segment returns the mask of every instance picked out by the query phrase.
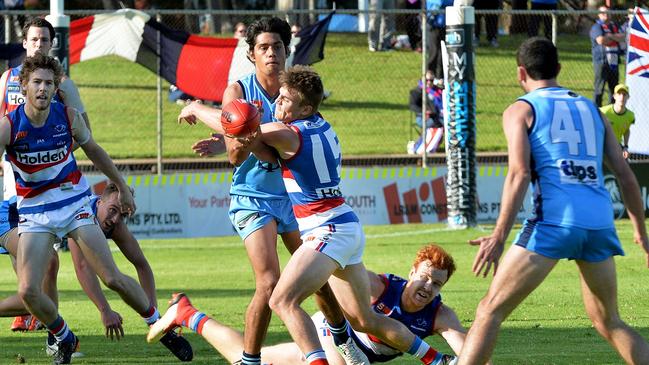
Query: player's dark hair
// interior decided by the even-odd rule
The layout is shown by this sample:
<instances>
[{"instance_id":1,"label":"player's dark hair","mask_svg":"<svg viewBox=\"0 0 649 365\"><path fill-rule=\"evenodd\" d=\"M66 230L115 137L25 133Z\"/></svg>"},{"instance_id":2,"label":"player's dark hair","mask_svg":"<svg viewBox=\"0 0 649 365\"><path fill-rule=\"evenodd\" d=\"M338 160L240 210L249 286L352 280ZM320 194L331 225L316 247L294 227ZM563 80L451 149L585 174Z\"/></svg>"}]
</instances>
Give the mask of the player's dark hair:
<instances>
[{"instance_id":1,"label":"player's dark hair","mask_svg":"<svg viewBox=\"0 0 649 365\"><path fill-rule=\"evenodd\" d=\"M117 186L114 182L110 181L105 187L101 195L101 199L104 201L110 199L111 194L119 193L119 190ZM129 190L130 190L133 197L135 196L134 190L133 188L129 186Z\"/></svg>"},{"instance_id":2,"label":"player's dark hair","mask_svg":"<svg viewBox=\"0 0 649 365\"><path fill-rule=\"evenodd\" d=\"M533 37L522 43L517 52L517 65L524 67L530 77L535 80L549 80L557 77L559 70L559 61L557 49L551 41L543 37Z\"/></svg>"},{"instance_id":3,"label":"player's dark hair","mask_svg":"<svg viewBox=\"0 0 649 365\"><path fill-rule=\"evenodd\" d=\"M312 107L314 113L317 111L322 100L324 89L320 77L311 67L302 65L296 65L281 73L280 76L280 82L282 86L294 91L301 97L301 105L308 105Z\"/></svg>"},{"instance_id":4,"label":"player's dark hair","mask_svg":"<svg viewBox=\"0 0 649 365\"><path fill-rule=\"evenodd\" d=\"M55 30L50 22L43 18L38 17L34 17L27 20L22 30L23 34L23 40L27 40L28 31L30 27L43 28L48 28L51 42L55 36Z\"/></svg>"},{"instance_id":5,"label":"player's dark hair","mask_svg":"<svg viewBox=\"0 0 649 365\"><path fill-rule=\"evenodd\" d=\"M417 268L420 263L429 260L434 268L440 270L447 270L447 282L456 269L456 267L452 256L439 246L435 244L430 244L423 247L419 250L413 263L413 267Z\"/></svg>"},{"instance_id":6,"label":"player's dark hair","mask_svg":"<svg viewBox=\"0 0 649 365\"><path fill-rule=\"evenodd\" d=\"M247 29L246 34L246 42L249 46L249 52L252 53L255 45L257 36L262 33L275 33L279 35L284 45L286 54L289 55L289 45L292 37L290 25L285 21L276 17L264 17L250 24Z\"/></svg>"},{"instance_id":7,"label":"player's dark hair","mask_svg":"<svg viewBox=\"0 0 649 365\"><path fill-rule=\"evenodd\" d=\"M54 75L54 81L55 87L59 87L58 86L63 75L63 71L59 63L55 58L37 53L33 57L28 57L24 60L22 68L19 75L19 79L21 84L28 81L31 73L38 69L47 69L52 71Z\"/></svg>"}]
</instances>

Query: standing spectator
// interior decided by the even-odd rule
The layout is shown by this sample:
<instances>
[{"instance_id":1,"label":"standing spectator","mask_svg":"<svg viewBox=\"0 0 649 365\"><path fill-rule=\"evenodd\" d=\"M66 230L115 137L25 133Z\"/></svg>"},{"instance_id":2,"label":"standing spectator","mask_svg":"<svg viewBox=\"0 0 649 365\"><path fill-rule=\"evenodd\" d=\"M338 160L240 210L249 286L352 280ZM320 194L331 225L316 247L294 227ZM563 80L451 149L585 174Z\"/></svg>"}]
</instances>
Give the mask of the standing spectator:
<instances>
[{"instance_id":1,"label":"standing spectator","mask_svg":"<svg viewBox=\"0 0 649 365\"><path fill-rule=\"evenodd\" d=\"M609 96L609 103L613 103L613 88L618 84L619 78L619 44L625 40L625 35L620 33L616 24L608 19L608 7L602 5L599 9L598 19L591 28L590 33L594 74L594 101L597 106L601 106L605 84L608 84Z\"/></svg>"},{"instance_id":2,"label":"standing spectator","mask_svg":"<svg viewBox=\"0 0 649 365\"><path fill-rule=\"evenodd\" d=\"M234 30L234 38L241 39L245 39L247 27L245 23L241 22L239 22L235 25Z\"/></svg>"},{"instance_id":3,"label":"standing spectator","mask_svg":"<svg viewBox=\"0 0 649 365\"><path fill-rule=\"evenodd\" d=\"M529 21L528 34L529 37L537 37L541 19L543 20L544 28L544 34L546 38L551 39L552 25L552 19L550 15L532 15ZM531 5L531 10L542 11L547 11L556 10L558 6L557 0L532 0Z\"/></svg>"},{"instance_id":4,"label":"standing spectator","mask_svg":"<svg viewBox=\"0 0 649 365\"><path fill-rule=\"evenodd\" d=\"M438 87L443 85L443 72L442 59L441 42L445 37L445 28L446 24L445 20L445 7L453 5L453 0L426 0L427 12L434 11L442 11L434 15L429 13L427 19L427 28L429 36L429 52L428 70L432 72L435 79L433 84Z\"/></svg>"},{"instance_id":5,"label":"standing spectator","mask_svg":"<svg viewBox=\"0 0 649 365\"><path fill-rule=\"evenodd\" d=\"M499 45L497 40L498 24L498 15L496 14L480 15L476 14L475 23L475 44L478 45L481 31L481 19L484 19L487 40L492 47L498 47ZM474 2L475 10L496 10L501 8L502 0L479 0Z\"/></svg>"},{"instance_id":6,"label":"standing spectator","mask_svg":"<svg viewBox=\"0 0 649 365\"><path fill-rule=\"evenodd\" d=\"M370 0L369 7L370 12L369 16L368 37L369 50L372 52L382 51L386 51L392 48L391 40L395 32L395 23L394 14L386 14L382 12L386 10L391 10L395 8L395 0Z\"/></svg>"},{"instance_id":7,"label":"standing spectator","mask_svg":"<svg viewBox=\"0 0 649 365\"><path fill-rule=\"evenodd\" d=\"M610 122L617 141L621 143L624 158L628 159L629 154L628 149L628 144L630 133L630 126L635 123L634 113L625 107L629 97L629 88L624 84L618 84L614 89L613 97L615 101L614 103L601 107L600 110Z\"/></svg>"},{"instance_id":8,"label":"standing spectator","mask_svg":"<svg viewBox=\"0 0 649 365\"><path fill-rule=\"evenodd\" d=\"M407 14L405 22L406 32L411 49L416 51L421 52L421 44L420 44L422 36L421 31L421 23L419 14ZM410 10L421 10L421 0L406 0L405 9Z\"/></svg>"}]
</instances>

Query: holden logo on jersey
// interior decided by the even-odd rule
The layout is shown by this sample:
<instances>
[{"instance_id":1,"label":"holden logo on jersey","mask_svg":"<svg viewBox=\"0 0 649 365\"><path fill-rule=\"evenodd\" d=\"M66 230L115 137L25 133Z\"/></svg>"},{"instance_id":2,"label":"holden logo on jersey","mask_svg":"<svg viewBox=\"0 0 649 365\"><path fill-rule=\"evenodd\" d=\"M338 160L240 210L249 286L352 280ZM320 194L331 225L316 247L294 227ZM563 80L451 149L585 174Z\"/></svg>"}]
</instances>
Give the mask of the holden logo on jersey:
<instances>
[{"instance_id":1,"label":"holden logo on jersey","mask_svg":"<svg viewBox=\"0 0 649 365\"><path fill-rule=\"evenodd\" d=\"M26 153L16 153L16 157L18 161L23 164L34 165L47 164L60 161L66 157L67 153L67 147L65 146L58 149L51 150Z\"/></svg>"},{"instance_id":2,"label":"holden logo on jersey","mask_svg":"<svg viewBox=\"0 0 649 365\"><path fill-rule=\"evenodd\" d=\"M561 181L563 183L577 184L579 183L591 185L598 185L599 181L598 179L597 162L589 160L558 160L557 163L560 171Z\"/></svg>"},{"instance_id":3,"label":"holden logo on jersey","mask_svg":"<svg viewBox=\"0 0 649 365\"><path fill-rule=\"evenodd\" d=\"M621 195L617 181L614 175L609 175L604 176L604 186L608 191L611 197L614 215L617 220L623 217L625 212L625 207Z\"/></svg>"},{"instance_id":4,"label":"holden logo on jersey","mask_svg":"<svg viewBox=\"0 0 649 365\"><path fill-rule=\"evenodd\" d=\"M306 129L312 129L321 127L324 123L325 122L324 119L320 119L320 118L315 121L306 121L304 125Z\"/></svg>"},{"instance_id":5,"label":"holden logo on jersey","mask_svg":"<svg viewBox=\"0 0 649 365\"><path fill-rule=\"evenodd\" d=\"M57 133L61 133L65 131L66 129L66 128L65 124L59 124L55 126L55 130Z\"/></svg>"}]
</instances>

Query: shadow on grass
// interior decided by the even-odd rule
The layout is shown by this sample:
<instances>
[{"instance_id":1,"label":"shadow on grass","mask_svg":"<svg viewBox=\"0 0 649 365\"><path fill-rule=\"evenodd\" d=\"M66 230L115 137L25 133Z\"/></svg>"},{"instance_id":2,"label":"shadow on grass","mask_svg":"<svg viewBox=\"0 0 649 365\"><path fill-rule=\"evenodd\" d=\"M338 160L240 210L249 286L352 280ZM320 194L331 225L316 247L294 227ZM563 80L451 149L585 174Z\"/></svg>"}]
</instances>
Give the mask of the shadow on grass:
<instances>
[{"instance_id":1,"label":"shadow on grass","mask_svg":"<svg viewBox=\"0 0 649 365\"><path fill-rule=\"evenodd\" d=\"M501 331L493 358L495 363L502 364L619 364L623 363L613 349L591 328L546 328L533 325L528 328L505 328ZM112 342L101 336L80 333L81 349L85 357L73 360L73 364L177 364L178 362L164 347L158 344L147 345L142 334L125 336L121 341ZM16 363L17 354L22 355L28 364L49 364L51 360L44 353L45 332L8 334L4 333L1 337L0 356L0 363L7 364ZM227 364L206 341L199 336L186 330L184 335L194 348L194 364ZM269 331L266 343L273 344L289 341L285 331L281 332ZM451 351L439 336L434 336L430 343L444 353ZM390 364L412 364L414 360L407 355L390 362ZM639 328L639 332L647 338L649 328Z\"/></svg>"},{"instance_id":2,"label":"shadow on grass","mask_svg":"<svg viewBox=\"0 0 649 365\"><path fill-rule=\"evenodd\" d=\"M165 303L170 298L173 293L181 292L185 292L189 295L191 299L205 299L223 298L252 297L254 293L254 289L247 288L235 289L185 289L181 287L176 288L158 287L156 290L159 301L161 305ZM89 300L84 291L80 290L59 290L59 298L60 302L69 302L81 300ZM15 291L10 291L4 290L0 292L0 299L4 299L15 294ZM116 300L112 296L117 296L117 294L104 287L104 294L112 300Z\"/></svg>"}]
</instances>

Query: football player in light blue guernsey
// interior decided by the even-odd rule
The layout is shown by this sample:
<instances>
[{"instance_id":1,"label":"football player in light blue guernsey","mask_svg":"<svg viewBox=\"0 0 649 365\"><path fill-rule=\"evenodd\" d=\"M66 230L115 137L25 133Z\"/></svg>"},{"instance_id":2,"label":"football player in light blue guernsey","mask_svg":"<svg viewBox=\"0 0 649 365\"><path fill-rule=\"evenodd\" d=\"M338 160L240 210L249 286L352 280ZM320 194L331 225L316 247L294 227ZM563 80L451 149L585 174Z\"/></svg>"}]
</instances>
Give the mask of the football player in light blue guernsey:
<instances>
[{"instance_id":1,"label":"football player in light blue guernsey","mask_svg":"<svg viewBox=\"0 0 649 365\"><path fill-rule=\"evenodd\" d=\"M243 365L256 365L260 363L260 351L271 317L271 311L267 303L280 275L280 269L277 251L277 234L281 235L283 243L292 254L302 243L296 220L282 180L280 168L276 160L271 162L261 161L240 146L236 139L225 138L229 160L235 167L230 193L231 201L229 212L230 219L243 241L255 276L255 293L246 311L244 337L244 349L241 360ZM236 99L243 99L261 104L262 113L261 124L274 122L273 114L280 87L279 73L284 70L291 37L290 25L285 21L275 17L259 19L248 26L246 40L249 47L248 58L255 64L255 72L228 86L223 95L223 106ZM198 102L194 102L184 107L177 120L193 124L200 120L218 133L225 134L220 123L221 110L209 107ZM322 299L317 303L336 307L335 299L326 286L318 292ZM338 315L326 308L322 308L333 323L339 318L340 324L331 330L345 331L345 324L342 314ZM217 144L213 138L199 142L193 147L198 152L201 147Z\"/></svg>"},{"instance_id":2,"label":"football player in light blue guernsey","mask_svg":"<svg viewBox=\"0 0 649 365\"><path fill-rule=\"evenodd\" d=\"M279 160L285 185L298 223L303 243L289 260L270 299L270 306L281 318L310 365L327 364L327 360L310 317L301 307L302 301L328 282L352 327L366 333L371 333L385 343L401 352L412 354L426 364L444 364L444 355L438 353L409 330L404 324L375 312L369 307L370 289L367 274L362 262L365 239L358 218L350 206L346 204L339 186L341 163L340 143L331 125L320 116L318 108L322 100L323 86L318 74L307 66L293 66L280 76L281 86L276 104L275 118L283 123L262 124L259 130L238 139L244 151L252 151L260 159L267 161Z\"/></svg>"},{"instance_id":3,"label":"football player in light blue guernsey","mask_svg":"<svg viewBox=\"0 0 649 365\"><path fill-rule=\"evenodd\" d=\"M609 122L601 115L597 107L588 99L560 86L556 79L560 69L557 48L546 38L530 38L521 45L517 54L517 76L520 84L527 94L517 100L503 113L503 127L508 143L509 167L503 190L500 214L492 234L470 242L480 247L473 264L474 273L486 276L493 265L495 275L487 294L480 304L460 356L459 364L482 364L491 356L501 323L544 279L560 259L575 260L580 272L582 295L587 313L596 329L615 349L627 364L647 364L649 357L649 344L620 318L617 305L616 272L613 256L624 254L615 230L611 199L603 183L604 160L617 177L634 232L634 240L649 255L649 243L645 226L644 206L636 178L624 158ZM527 220L499 266L498 261L504 249L504 245L530 182L534 197L534 215Z\"/></svg>"},{"instance_id":4,"label":"football player in light blue guernsey","mask_svg":"<svg viewBox=\"0 0 649 365\"><path fill-rule=\"evenodd\" d=\"M367 270L370 286L371 308L376 312L400 321L412 331L423 338L436 334L440 335L456 353L460 353L465 337L465 331L453 309L443 303L440 292L455 270L454 259L438 245L430 244L421 248L417 253L407 278L402 278L394 274L377 274ZM193 318L206 318L200 334L231 363L239 358L244 338L238 331L206 316L194 308L185 294L175 294L170 307L157 324L151 327L148 338L154 337L171 325L191 327ZM373 335L350 329L351 337L371 363L379 363L388 362L404 354L388 345ZM305 365L306 360L296 343L283 343L262 348L262 364ZM336 349L331 333L321 312L317 312L310 317L317 328L319 339L331 365L342 365L346 364Z\"/></svg>"}]
</instances>

